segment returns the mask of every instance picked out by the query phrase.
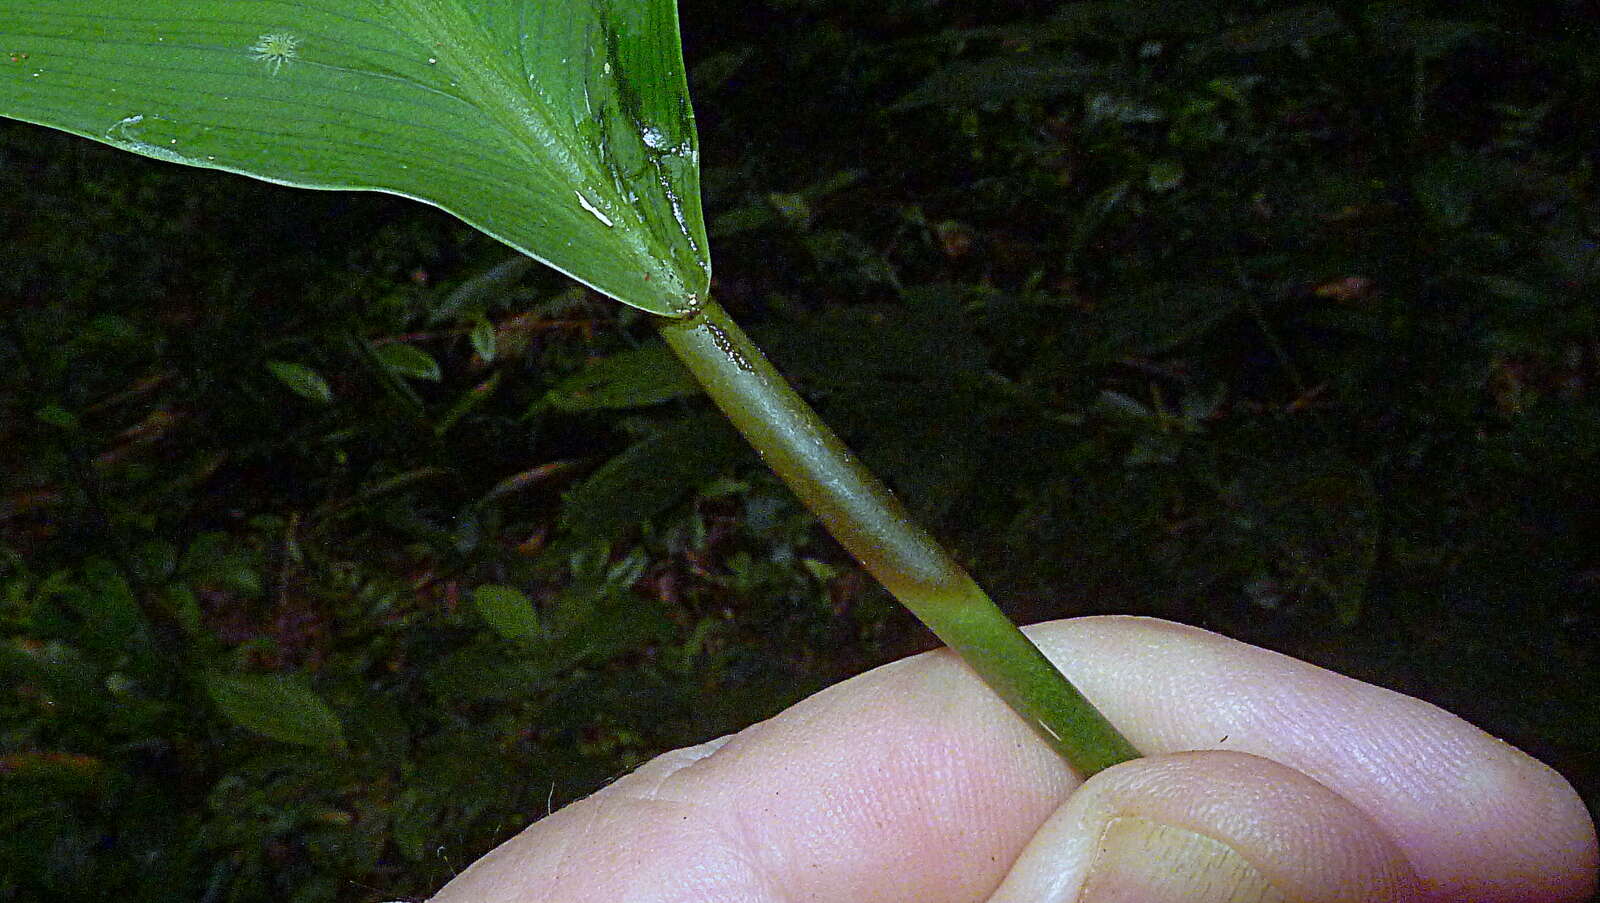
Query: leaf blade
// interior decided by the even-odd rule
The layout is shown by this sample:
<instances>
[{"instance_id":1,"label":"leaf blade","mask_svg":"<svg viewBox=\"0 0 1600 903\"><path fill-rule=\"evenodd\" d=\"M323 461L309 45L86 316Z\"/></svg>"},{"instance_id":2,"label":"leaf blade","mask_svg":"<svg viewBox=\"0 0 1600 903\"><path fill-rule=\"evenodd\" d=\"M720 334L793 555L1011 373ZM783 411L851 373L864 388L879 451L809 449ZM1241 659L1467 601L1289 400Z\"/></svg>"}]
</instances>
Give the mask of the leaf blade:
<instances>
[{"instance_id":1,"label":"leaf blade","mask_svg":"<svg viewBox=\"0 0 1600 903\"><path fill-rule=\"evenodd\" d=\"M536 610L527 596L515 587L501 584L483 584L473 590L472 599L475 607L482 618L498 635L521 646L531 647L543 640L543 632Z\"/></svg>"},{"instance_id":2,"label":"leaf blade","mask_svg":"<svg viewBox=\"0 0 1600 903\"><path fill-rule=\"evenodd\" d=\"M433 382L442 381L442 369L436 359L426 352L402 341L379 346L374 353L383 364L399 376Z\"/></svg>"},{"instance_id":3,"label":"leaf blade","mask_svg":"<svg viewBox=\"0 0 1600 903\"><path fill-rule=\"evenodd\" d=\"M674 0L570 0L560 3L519 0L326 0L322 2L158 0L114 7L94 0L0 0L0 41L14 60L0 67L0 113L171 162L220 169L302 188L378 190L430 203L609 296L657 314L686 314L709 285L709 262L699 204L697 139L688 102Z\"/></svg>"},{"instance_id":4,"label":"leaf blade","mask_svg":"<svg viewBox=\"0 0 1600 903\"><path fill-rule=\"evenodd\" d=\"M332 388L321 374L309 366L289 361L270 360L264 365L279 381L296 394L309 400L324 404L331 403L333 396Z\"/></svg>"},{"instance_id":5,"label":"leaf blade","mask_svg":"<svg viewBox=\"0 0 1600 903\"><path fill-rule=\"evenodd\" d=\"M234 724L278 741L325 749L345 747L343 728L336 714L307 684L299 674L234 674L211 672L205 675L205 686L214 704Z\"/></svg>"}]
</instances>

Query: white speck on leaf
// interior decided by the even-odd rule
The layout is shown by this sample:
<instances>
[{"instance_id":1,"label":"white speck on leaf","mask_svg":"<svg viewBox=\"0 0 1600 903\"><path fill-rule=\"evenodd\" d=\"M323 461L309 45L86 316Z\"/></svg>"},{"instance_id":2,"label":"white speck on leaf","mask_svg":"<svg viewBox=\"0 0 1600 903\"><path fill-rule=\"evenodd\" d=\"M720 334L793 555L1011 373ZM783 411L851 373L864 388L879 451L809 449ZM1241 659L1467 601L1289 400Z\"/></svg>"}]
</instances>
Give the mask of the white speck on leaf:
<instances>
[{"instance_id":1,"label":"white speck on leaf","mask_svg":"<svg viewBox=\"0 0 1600 903\"><path fill-rule=\"evenodd\" d=\"M646 126L641 132L641 138L644 144L650 149L660 151L666 150L669 144L664 134L658 129L653 126Z\"/></svg>"},{"instance_id":2,"label":"white speck on leaf","mask_svg":"<svg viewBox=\"0 0 1600 903\"><path fill-rule=\"evenodd\" d=\"M296 36L287 32L275 32L261 35L249 49L252 59L265 64L269 75L277 75L285 65L297 58L301 40Z\"/></svg>"},{"instance_id":3,"label":"white speck on leaf","mask_svg":"<svg viewBox=\"0 0 1600 903\"><path fill-rule=\"evenodd\" d=\"M596 207L579 191L574 192L580 204L583 208L594 216L606 227L611 227L614 225L612 220Z\"/></svg>"}]
</instances>

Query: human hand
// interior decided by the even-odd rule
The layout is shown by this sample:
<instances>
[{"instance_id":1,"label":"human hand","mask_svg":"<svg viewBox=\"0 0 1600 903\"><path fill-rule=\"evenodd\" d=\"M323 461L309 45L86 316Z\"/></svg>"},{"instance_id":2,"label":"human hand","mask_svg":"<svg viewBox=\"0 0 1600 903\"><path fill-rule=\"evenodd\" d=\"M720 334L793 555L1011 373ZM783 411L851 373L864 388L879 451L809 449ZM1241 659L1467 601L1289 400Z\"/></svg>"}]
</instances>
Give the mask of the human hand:
<instances>
[{"instance_id":1,"label":"human hand","mask_svg":"<svg viewBox=\"0 0 1600 903\"><path fill-rule=\"evenodd\" d=\"M1548 767L1432 705L1201 630L1152 619L1101 616L1037 625L1027 633L1147 756L1081 781L947 650L900 660L825 690L738 734L663 755L589 797L539 821L468 868L432 899L440 903L758 903L765 901L1062 903L1124 901L1520 901L1581 901L1596 888L1595 826L1572 787Z\"/></svg>"}]
</instances>

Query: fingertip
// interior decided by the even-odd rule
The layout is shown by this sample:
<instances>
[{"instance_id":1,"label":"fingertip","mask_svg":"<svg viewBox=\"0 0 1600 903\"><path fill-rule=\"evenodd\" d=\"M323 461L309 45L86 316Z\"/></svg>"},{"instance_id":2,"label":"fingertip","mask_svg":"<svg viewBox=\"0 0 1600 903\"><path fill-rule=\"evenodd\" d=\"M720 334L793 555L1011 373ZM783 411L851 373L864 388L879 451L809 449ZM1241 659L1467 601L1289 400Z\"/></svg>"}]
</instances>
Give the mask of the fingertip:
<instances>
[{"instance_id":1,"label":"fingertip","mask_svg":"<svg viewBox=\"0 0 1600 903\"><path fill-rule=\"evenodd\" d=\"M1312 778L1360 808L1403 849L1431 899L1565 903L1590 899L1596 887L1596 835L1589 813L1571 784L1543 763L1435 705L1195 627L1147 618L1103 616L1036 625L1028 631L1069 676L1145 752L1225 748L1271 759Z\"/></svg>"},{"instance_id":2,"label":"fingertip","mask_svg":"<svg viewBox=\"0 0 1600 903\"><path fill-rule=\"evenodd\" d=\"M1288 900L1310 903L1354 903L1377 900L1400 903L1419 899L1417 880L1399 847L1358 807L1304 774L1261 757L1226 751L1205 751L1149 757L1118 765L1091 778L1048 820L1019 859L990 903L1087 903L1123 899L1191 901L1195 903Z\"/></svg>"}]
</instances>

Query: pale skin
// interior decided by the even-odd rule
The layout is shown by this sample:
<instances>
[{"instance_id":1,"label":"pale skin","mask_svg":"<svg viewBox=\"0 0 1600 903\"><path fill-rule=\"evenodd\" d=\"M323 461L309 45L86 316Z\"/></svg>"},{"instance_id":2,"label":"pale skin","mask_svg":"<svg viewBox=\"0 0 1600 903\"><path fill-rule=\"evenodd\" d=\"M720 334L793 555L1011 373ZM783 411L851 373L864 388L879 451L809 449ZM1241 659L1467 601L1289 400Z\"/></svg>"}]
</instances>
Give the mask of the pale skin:
<instances>
[{"instance_id":1,"label":"pale skin","mask_svg":"<svg viewBox=\"0 0 1600 903\"><path fill-rule=\"evenodd\" d=\"M951 654L937 651L893 663L826 690L739 734L663 755L598 792L539 821L467 869L433 898L438 903L870 903L1033 903L1122 900L1455 901L1579 902L1596 890L1595 825L1569 783L1535 760L1435 706L1205 631L1150 619L1103 617L1039 624L1027 633L1147 756L1082 782ZM1212 870L1207 893L1160 877L1198 864ZM1131 831L1145 840L1130 867L1110 852ZM1171 872L1145 867L1154 858L1175 862Z\"/></svg>"}]
</instances>

